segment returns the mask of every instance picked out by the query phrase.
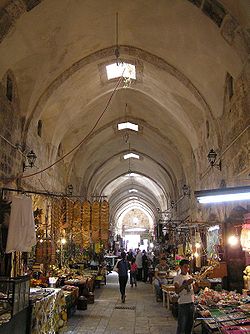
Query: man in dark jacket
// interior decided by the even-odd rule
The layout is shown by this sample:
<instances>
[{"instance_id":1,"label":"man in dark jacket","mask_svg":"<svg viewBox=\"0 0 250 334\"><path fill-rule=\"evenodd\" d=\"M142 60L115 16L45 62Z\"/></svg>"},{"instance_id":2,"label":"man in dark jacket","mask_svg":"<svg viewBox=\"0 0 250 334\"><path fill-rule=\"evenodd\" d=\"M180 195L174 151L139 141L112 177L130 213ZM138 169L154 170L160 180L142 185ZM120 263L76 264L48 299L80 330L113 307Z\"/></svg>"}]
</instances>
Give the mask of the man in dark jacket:
<instances>
[{"instance_id":1,"label":"man in dark jacket","mask_svg":"<svg viewBox=\"0 0 250 334\"><path fill-rule=\"evenodd\" d=\"M128 279L128 263L126 259L126 254L127 253L123 252L121 254L121 259L117 264L118 273L119 277L119 284L120 288L121 296L122 303L125 303L125 299L126 297L125 292L126 286Z\"/></svg>"}]
</instances>

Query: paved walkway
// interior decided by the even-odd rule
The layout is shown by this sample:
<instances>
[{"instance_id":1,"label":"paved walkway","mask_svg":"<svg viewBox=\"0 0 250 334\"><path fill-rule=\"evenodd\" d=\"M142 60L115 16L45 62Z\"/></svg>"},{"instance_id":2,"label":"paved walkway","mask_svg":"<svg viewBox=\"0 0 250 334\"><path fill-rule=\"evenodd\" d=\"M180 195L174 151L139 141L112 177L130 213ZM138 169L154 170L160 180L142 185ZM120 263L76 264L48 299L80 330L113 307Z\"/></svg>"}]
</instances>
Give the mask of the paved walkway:
<instances>
[{"instance_id":1,"label":"paved walkway","mask_svg":"<svg viewBox=\"0 0 250 334\"><path fill-rule=\"evenodd\" d=\"M67 327L61 333L68 334L116 334L175 334L176 328L176 321L170 312L163 308L162 303L156 303L151 283L138 282L138 287L131 288L127 283L126 296L126 300L125 304L121 304L118 282L118 277L116 273L112 273L107 276L107 285L95 290L95 304L88 304L88 309L84 311L78 311L69 319Z\"/></svg>"}]
</instances>

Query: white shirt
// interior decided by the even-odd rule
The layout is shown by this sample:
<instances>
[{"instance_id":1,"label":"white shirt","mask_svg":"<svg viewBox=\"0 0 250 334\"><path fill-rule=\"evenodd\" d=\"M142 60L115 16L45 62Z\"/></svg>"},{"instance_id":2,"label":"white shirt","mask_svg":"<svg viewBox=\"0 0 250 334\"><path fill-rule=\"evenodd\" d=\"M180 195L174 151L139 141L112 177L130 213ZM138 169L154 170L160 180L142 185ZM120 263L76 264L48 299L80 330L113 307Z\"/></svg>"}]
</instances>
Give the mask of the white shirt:
<instances>
[{"instance_id":1,"label":"white shirt","mask_svg":"<svg viewBox=\"0 0 250 334\"><path fill-rule=\"evenodd\" d=\"M194 295L193 284L191 284L187 287L189 287L189 291L188 291L185 289L182 290L179 294L178 304L183 304L190 303L194 302ZM176 276L175 275L173 282L173 284L178 283L179 286L182 286L183 282L188 280L188 279L192 278L192 276L188 274L184 275L180 274Z\"/></svg>"}]
</instances>

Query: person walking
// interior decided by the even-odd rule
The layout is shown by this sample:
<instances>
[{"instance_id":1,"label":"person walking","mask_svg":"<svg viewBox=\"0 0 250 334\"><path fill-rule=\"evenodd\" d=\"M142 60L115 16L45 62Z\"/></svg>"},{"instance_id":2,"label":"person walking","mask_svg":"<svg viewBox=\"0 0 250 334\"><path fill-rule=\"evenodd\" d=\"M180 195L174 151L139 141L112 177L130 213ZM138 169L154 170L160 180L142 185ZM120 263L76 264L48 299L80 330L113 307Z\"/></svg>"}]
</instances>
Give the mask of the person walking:
<instances>
[{"instance_id":1,"label":"person walking","mask_svg":"<svg viewBox=\"0 0 250 334\"><path fill-rule=\"evenodd\" d=\"M181 273L175 277L174 276L174 280L175 292L179 295L178 302L178 324L176 334L191 334L193 325L194 317L194 294L198 289L198 285L193 278L189 273L190 265L190 261L186 259L182 259L179 264L181 271Z\"/></svg>"},{"instance_id":2,"label":"person walking","mask_svg":"<svg viewBox=\"0 0 250 334\"><path fill-rule=\"evenodd\" d=\"M134 284L136 287L137 285L137 281L136 277L137 273L137 264L135 262L135 258L132 258L130 266L130 283L132 288Z\"/></svg>"},{"instance_id":3,"label":"person walking","mask_svg":"<svg viewBox=\"0 0 250 334\"><path fill-rule=\"evenodd\" d=\"M140 281L142 280L142 254L140 249L138 249L136 257L135 262L137 265L137 280Z\"/></svg>"},{"instance_id":4,"label":"person walking","mask_svg":"<svg viewBox=\"0 0 250 334\"><path fill-rule=\"evenodd\" d=\"M127 253L123 252L121 254L121 259L119 260L118 261L116 265L117 270L119 279L119 284L121 296L122 303L125 303L125 299L126 297L125 292L126 286L128 279L128 263L126 259L126 254Z\"/></svg>"},{"instance_id":5,"label":"person walking","mask_svg":"<svg viewBox=\"0 0 250 334\"><path fill-rule=\"evenodd\" d=\"M143 277L143 282L145 282L146 284L148 277L148 263L149 263L147 255L145 250L143 250L142 261Z\"/></svg>"}]
</instances>

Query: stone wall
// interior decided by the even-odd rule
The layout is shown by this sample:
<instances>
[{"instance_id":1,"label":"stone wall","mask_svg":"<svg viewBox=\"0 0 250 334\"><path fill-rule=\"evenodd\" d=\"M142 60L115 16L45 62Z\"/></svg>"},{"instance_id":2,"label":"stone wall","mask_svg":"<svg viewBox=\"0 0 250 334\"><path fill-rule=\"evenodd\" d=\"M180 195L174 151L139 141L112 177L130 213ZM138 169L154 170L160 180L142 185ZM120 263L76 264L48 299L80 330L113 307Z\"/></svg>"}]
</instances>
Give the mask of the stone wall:
<instances>
[{"instance_id":1,"label":"stone wall","mask_svg":"<svg viewBox=\"0 0 250 334\"><path fill-rule=\"evenodd\" d=\"M0 84L0 148L1 146L0 155L0 185L2 186L7 184L11 184L16 182L15 178L22 170L22 166L24 158L21 152L23 149L21 141L21 137L23 122L22 118L19 111L19 106L17 90L13 74L9 71L3 78ZM7 95L7 77L12 83L11 94L9 90L9 98Z\"/></svg>"}]
</instances>

